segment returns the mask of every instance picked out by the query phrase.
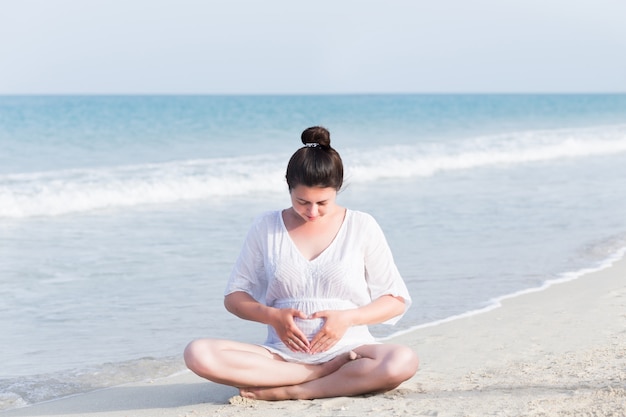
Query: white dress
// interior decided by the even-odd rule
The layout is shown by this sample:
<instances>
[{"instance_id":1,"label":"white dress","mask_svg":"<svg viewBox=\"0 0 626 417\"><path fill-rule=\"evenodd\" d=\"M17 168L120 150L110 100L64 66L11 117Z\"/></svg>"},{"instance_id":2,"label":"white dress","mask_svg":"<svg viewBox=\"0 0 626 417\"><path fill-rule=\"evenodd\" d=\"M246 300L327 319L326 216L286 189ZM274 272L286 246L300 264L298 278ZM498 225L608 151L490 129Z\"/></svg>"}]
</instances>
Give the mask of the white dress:
<instances>
[{"instance_id":1,"label":"white dress","mask_svg":"<svg viewBox=\"0 0 626 417\"><path fill-rule=\"evenodd\" d=\"M248 293L258 302L277 308L295 308L310 316L317 311L349 309L363 306L384 295L401 296L405 302L405 311L412 302L405 284L396 267L389 247L381 229L371 215L357 211L347 210L343 223L331 244L317 257L310 261L303 256L289 236L280 211L274 211L263 214L256 219L249 231L226 288L225 294L241 291ZM341 340L328 351L316 354L293 352L282 343L272 326L268 326L268 336L263 346L289 361L308 363L321 363L361 345L376 343L367 326L351 326ZM310 340L323 325L323 319L299 320L295 322ZM395 324L404 313L387 321L386 324Z\"/></svg>"}]
</instances>

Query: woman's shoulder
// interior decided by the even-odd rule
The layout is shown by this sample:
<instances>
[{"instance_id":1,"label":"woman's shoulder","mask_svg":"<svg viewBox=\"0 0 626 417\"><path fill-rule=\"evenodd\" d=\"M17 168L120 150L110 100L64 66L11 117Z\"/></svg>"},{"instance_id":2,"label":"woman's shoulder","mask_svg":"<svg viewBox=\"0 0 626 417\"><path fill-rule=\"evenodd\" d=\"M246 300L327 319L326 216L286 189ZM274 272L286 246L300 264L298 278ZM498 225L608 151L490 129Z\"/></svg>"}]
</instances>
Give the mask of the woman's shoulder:
<instances>
[{"instance_id":1,"label":"woman's shoulder","mask_svg":"<svg viewBox=\"0 0 626 417\"><path fill-rule=\"evenodd\" d=\"M346 214L346 218L349 223L353 226L362 229L360 228L378 227L378 224L375 218L369 213L356 210L347 209Z\"/></svg>"},{"instance_id":2,"label":"woman's shoulder","mask_svg":"<svg viewBox=\"0 0 626 417\"><path fill-rule=\"evenodd\" d=\"M280 219L281 214L282 210L268 210L257 215L254 220L252 224L259 225L263 224L268 225L272 225L277 223Z\"/></svg>"},{"instance_id":3,"label":"woman's shoulder","mask_svg":"<svg viewBox=\"0 0 626 417\"><path fill-rule=\"evenodd\" d=\"M261 244L268 235L277 233L280 227L279 218L280 220L280 211L267 211L255 216L248 228L246 236L246 240L250 242L255 241Z\"/></svg>"},{"instance_id":4,"label":"woman's shoulder","mask_svg":"<svg viewBox=\"0 0 626 417\"><path fill-rule=\"evenodd\" d=\"M351 221L360 222L376 222L376 221L372 215L366 212L360 211L359 210L347 209L346 212L348 217Z\"/></svg>"},{"instance_id":5,"label":"woman's shoulder","mask_svg":"<svg viewBox=\"0 0 626 417\"><path fill-rule=\"evenodd\" d=\"M255 222L259 222L276 221L276 219L280 214L283 210L268 210L257 215L255 219Z\"/></svg>"}]
</instances>

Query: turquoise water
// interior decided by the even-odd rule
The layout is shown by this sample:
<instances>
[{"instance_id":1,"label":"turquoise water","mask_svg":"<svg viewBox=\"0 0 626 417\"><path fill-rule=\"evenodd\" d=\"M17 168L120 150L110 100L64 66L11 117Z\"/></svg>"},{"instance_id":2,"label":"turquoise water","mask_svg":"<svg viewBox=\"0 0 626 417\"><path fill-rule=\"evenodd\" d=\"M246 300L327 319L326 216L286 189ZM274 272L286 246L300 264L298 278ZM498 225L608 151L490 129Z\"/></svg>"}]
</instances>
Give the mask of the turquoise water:
<instances>
[{"instance_id":1,"label":"turquoise water","mask_svg":"<svg viewBox=\"0 0 626 417\"><path fill-rule=\"evenodd\" d=\"M382 337L491 306L496 299L603 264L626 246L626 192L626 95L378 95L358 96L0 97L0 335L0 410L109 385L176 372L183 367L179 357L188 340L208 335L256 342L264 337L265 327L233 318L224 311L221 300L224 284L251 220L262 211L286 207L289 201L283 178L287 158L300 146L299 135L305 127L320 124L330 128L333 143L346 163L346 187L339 196L340 204L373 214L382 225L415 303L397 327L375 326L374 333Z\"/></svg>"}]
</instances>

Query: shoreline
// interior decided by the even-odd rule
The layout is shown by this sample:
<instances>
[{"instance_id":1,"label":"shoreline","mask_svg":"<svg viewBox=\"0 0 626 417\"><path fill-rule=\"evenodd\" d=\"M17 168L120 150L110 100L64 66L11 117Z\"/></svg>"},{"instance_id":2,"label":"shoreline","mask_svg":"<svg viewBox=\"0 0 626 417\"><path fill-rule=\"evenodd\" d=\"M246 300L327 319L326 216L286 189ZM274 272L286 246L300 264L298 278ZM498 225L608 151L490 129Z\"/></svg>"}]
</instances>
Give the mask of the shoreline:
<instances>
[{"instance_id":1,"label":"shoreline","mask_svg":"<svg viewBox=\"0 0 626 417\"><path fill-rule=\"evenodd\" d=\"M622 247L597 264L596 266L587 267L577 270L564 272L558 275L559 277L544 281L541 285L524 289L490 299L484 307L470 310L444 318L421 324L396 332L391 335L376 339L380 341L391 341L406 334L431 327L435 327L446 323L471 317L477 315L488 313L502 307L503 301L520 297L524 295L547 290L553 286L583 278L587 275L595 273L614 266L618 262L626 257L626 247Z\"/></svg>"},{"instance_id":2,"label":"shoreline","mask_svg":"<svg viewBox=\"0 0 626 417\"><path fill-rule=\"evenodd\" d=\"M272 415L286 417L302 411L315 416L393 415L482 416L490 414L513 416L589 415L604 416L626 415L626 282L626 258L622 249L620 259L615 255L611 263L576 278L551 283L541 290L528 290L521 295L500 297L501 307L405 332L387 341L412 346L421 358L420 371L397 389L381 395L348 398L344 397L309 401L262 402L245 400L237 395L237 389L207 382L188 371L164 378L112 387L20 408L1 411L0 416L53 416L158 417L206 415L234 416L243 413L250 416Z\"/></svg>"}]
</instances>

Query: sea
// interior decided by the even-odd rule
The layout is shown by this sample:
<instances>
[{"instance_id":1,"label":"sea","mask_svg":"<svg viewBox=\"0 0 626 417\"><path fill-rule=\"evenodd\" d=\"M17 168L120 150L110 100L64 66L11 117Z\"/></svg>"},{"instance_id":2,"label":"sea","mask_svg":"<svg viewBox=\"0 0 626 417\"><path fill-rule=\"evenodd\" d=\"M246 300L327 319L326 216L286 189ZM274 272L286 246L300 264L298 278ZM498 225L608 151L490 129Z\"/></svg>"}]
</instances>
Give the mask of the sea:
<instances>
[{"instance_id":1,"label":"sea","mask_svg":"<svg viewBox=\"0 0 626 417\"><path fill-rule=\"evenodd\" d=\"M337 201L343 206L372 214L382 227L414 302L397 326L372 325L372 332L380 339L496 308L501 300L607 267L626 253L626 94L595 94L529 95L381 94L377 95L127 96L0 96L0 411L120 384L165 377L185 371L181 353L189 341L205 336L261 343L266 327L231 316L223 307L224 286L248 228L256 215L291 205L284 175L288 158L301 146L300 133L309 126L325 125L345 165L346 179Z\"/></svg>"}]
</instances>

